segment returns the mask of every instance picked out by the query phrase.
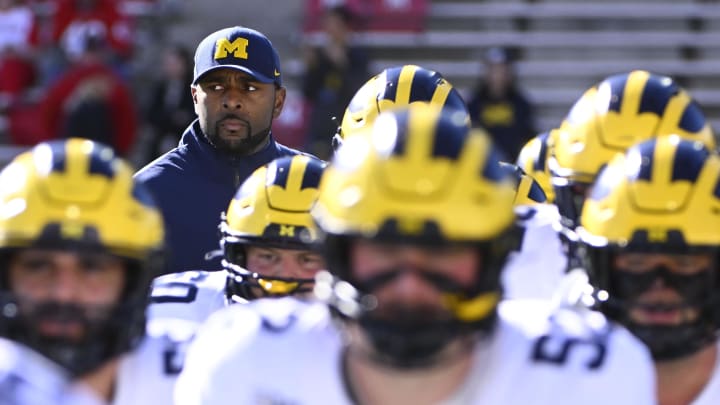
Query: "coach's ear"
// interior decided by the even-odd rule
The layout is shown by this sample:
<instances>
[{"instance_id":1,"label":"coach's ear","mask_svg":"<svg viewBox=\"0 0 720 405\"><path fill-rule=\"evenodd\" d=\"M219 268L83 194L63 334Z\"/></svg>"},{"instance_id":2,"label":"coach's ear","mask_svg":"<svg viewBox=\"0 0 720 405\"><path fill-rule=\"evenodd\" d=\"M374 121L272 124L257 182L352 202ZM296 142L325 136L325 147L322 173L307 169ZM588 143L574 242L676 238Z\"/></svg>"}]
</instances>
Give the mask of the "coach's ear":
<instances>
[{"instance_id":1,"label":"coach's ear","mask_svg":"<svg viewBox=\"0 0 720 405\"><path fill-rule=\"evenodd\" d=\"M273 118L277 118L282 111L285 103L286 97L286 89L283 87L277 87L275 91L275 99L273 109Z\"/></svg>"},{"instance_id":2,"label":"coach's ear","mask_svg":"<svg viewBox=\"0 0 720 405\"><path fill-rule=\"evenodd\" d=\"M190 85L190 89L193 102L194 106L194 110L197 116L198 114L199 116L198 110L197 112L198 104L197 85L193 84L194 85Z\"/></svg>"}]
</instances>

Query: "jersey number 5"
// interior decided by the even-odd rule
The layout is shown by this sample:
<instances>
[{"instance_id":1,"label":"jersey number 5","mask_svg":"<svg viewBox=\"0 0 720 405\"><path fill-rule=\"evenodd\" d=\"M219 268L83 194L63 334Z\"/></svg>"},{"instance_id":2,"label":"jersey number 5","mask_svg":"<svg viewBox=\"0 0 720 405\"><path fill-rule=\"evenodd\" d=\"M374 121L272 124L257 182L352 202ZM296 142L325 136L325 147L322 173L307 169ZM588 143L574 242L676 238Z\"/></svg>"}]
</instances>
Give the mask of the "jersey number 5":
<instances>
[{"instance_id":1,"label":"jersey number 5","mask_svg":"<svg viewBox=\"0 0 720 405\"><path fill-rule=\"evenodd\" d=\"M568 338L559 342L548 335L544 335L537 340L533 348L532 359L537 362L545 362L560 365L566 364L573 348L582 347L592 347L594 353L586 363L587 368L591 370L599 369L604 362L607 350L606 345L601 340L586 340L575 338Z\"/></svg>"}]
</instances>

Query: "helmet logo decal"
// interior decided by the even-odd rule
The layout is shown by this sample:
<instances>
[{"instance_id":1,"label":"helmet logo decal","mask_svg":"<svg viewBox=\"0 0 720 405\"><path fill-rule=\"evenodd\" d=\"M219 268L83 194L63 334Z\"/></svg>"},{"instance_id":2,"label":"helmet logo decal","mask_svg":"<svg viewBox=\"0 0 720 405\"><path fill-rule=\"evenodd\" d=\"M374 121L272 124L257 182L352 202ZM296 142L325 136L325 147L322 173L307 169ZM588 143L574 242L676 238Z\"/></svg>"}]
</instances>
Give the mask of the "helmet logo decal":
<instances>
[{"instance_id":1,"label":"helmet logo decal","mask_svg":"<svg viewBox=\"0 0 720 405\"><path fill-rule=\"evenodd\" d=\"M279 236L291 237L291 238L295 236L295 226L291 225L282 225L281 223L279 231Z\"/></svg>"}]
</instances>

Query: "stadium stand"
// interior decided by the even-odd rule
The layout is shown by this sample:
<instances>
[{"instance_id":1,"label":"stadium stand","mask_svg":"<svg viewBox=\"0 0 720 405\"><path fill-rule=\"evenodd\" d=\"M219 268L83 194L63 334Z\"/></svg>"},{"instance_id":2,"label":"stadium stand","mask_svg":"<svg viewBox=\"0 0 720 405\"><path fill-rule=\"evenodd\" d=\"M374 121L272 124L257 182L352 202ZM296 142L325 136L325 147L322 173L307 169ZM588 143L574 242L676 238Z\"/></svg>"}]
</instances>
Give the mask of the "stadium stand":
<instances>
[{"instance_id":1,"label":"stadium stand","mask_svg":"<svg viewBox=\"0 0 720 405\"><path fill-rule=\"evenodd\" d=\"M716 129L720 126L720 59L716 56L720 43L717 39L720 28L720 5L714 2L683 0L586 1L578 0L492 0L480 1L458 0L434 0L428 5L425 27L422 31L395 31L369 30L358 34L355 39L368 47L373 58L372 71L379 71L391 65L413 63L438 70L465 93L482 72L481 54L488 48L497 45L509 47L520 57L515 68L520 81L537 106L540 129L548 129L558 124L582 89L608 75L633 69L644 69L674 77L688 89L703 106ZM321 40L315 32L309 32L305 39L313 43Z\"/></svg>"}]
</instances>

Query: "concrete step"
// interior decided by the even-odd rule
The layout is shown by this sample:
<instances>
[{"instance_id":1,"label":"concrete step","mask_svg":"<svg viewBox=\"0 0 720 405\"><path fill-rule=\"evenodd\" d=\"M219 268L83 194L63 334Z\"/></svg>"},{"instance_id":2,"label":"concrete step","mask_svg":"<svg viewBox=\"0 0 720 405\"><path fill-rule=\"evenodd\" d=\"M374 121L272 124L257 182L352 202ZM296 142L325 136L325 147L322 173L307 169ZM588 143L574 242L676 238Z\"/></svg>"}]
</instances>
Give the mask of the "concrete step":
<instances>
[{"instance_id":1,"label":"concrete step","mask_svg":"<svg viewBox=\"0 0 720 405\"><path fill-rule=\"evenodd\" d=\"M672 76L695 77L717 77L720 70L720 59L707 59L690 61L674 59L662 60L632 59L621 59L619 60L562 60L522 61L515 63L515 70L518 76L525 78L551 79L556 77L571 78L582 78L592 76L604 77L613 74L638 69L648 70L655 73ZM478 60L460 60L456 61L432 59L388 60L373 60L370 71L380 71L387 67L402 64L415 64L438 71L449 77L476 78L484 72L484 64Z\"/></svg>"},{"instance_id":2,"label":"concrete step","mask_svg":"<svg viewBox=\"0 0 720 405\"><path fill-rule=\"evenodd\" d=\"M526 48L583 48L615 48L619 49L689 47L696 48L719 49L718 32L691 32L683 30L598 31L570 31L566 30L534 32L502 31L487 32L474 30L463 30L461 31L431 31L419 33L393 32L368 32L356 34L353 38L354 42L372 49L402 49L407 48L424 52L451 48L464 49L474 49L499 45ZM320 42L322 36L318 34L309 34L305 40L311 44Z\"/></svg>"},{"instance_id":3,"label":"concrete step","mask_svg":"<svg viewBox=\"0 0 720 405\"><path fill-rule=\"evenodd\" d=\"M610 19L637 20L681 20L690 18L701 19L720 19L720 5L712 3L699 3L668 0L664 2L652 1L653 5L649 6L649 1L641 1L627 2L619 0L610 6L608 1L598 2L577 1L573 2L564 1L520 2L433 2L430 7L429 14L432 18L483 19L521 18L532 19L580 19L598 21Z\"/></svg>"}]
</instances>

